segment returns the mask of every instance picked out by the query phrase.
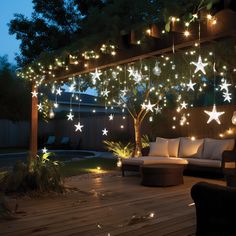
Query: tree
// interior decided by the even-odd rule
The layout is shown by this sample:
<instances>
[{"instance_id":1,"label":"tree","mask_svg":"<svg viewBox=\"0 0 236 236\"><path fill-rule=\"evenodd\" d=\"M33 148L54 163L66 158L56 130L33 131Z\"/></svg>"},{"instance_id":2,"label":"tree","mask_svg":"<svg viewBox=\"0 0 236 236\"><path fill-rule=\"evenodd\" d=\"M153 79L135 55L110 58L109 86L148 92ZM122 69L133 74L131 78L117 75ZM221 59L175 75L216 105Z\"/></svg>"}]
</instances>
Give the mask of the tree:
<instances>
[{"instance_id":1,"label":"tree","mask_svg":"<svg viewBox=\"0 0 236 236\"><path fill-rule=\"evenodd\" d=\"M0 118L5 119L9 119L15 121L20 120L24 120L29 119L30 108L30 93L29 84L27 81L17 78L15 71L15 67L11 65L8 61L7 56L2 56L4 57L0 57Z\"/></svg>"}]
</instances>

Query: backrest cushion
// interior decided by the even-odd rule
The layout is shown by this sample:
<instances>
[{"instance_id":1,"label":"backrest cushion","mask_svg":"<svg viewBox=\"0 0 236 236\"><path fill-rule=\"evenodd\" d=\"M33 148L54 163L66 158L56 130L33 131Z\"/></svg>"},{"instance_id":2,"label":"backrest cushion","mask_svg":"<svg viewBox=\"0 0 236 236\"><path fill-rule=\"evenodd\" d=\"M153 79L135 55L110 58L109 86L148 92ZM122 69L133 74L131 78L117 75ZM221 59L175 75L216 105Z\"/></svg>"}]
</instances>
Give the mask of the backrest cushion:
<instances>
[{"instance_id":1,"label":"backrest cushion","mask_svg":"<svg viewBox=\"0 0 236 236\"><path fill-rule=\"evenodd\" d=\"M222 160L222 155L223 151L228 150L232 150L234 149L235 141L234 139L223 139L225 140L218 139L214 139L206 138L204 141L204 147L203 154L203 158L208 159Z\"/></svg>"},{"instance_id":2,"label":"backrest cushion","mask_svg":"<svg viewBox=\"0 0 236 236\"><path fill-rule=\"evenodd\" d=\"M168 151L169 157L178 157L178 153L179 149L180 138L172 139L168 139L157 137L156 140L157 143L160 139L163 140L167 140L168 142Z\"/></svg>"},{"instance_id":3,"label":"backrest cushion","mask_svg":"<svg viewBox=\"0 0 236 236\"><path fill-rule=\"evenodd\" d=\"M203 141L205 140L201 139L192 140L189 138L181 138L180 142L179 153L179 157L192 157L201 158L203 149Z\"/></svg>"},{"instance_id":4,"label":"backrest cushion","mask_svg":"<svg viewBox=\"0 0 236 236\"><path fill-rule=\"evenodd\" d=\"M165 157L169 157L168 150L168 140L161 140L161 139L156 142L152 142L150 143L150 147L149 156L154 156Z\"/></svg>"}]
</instances>

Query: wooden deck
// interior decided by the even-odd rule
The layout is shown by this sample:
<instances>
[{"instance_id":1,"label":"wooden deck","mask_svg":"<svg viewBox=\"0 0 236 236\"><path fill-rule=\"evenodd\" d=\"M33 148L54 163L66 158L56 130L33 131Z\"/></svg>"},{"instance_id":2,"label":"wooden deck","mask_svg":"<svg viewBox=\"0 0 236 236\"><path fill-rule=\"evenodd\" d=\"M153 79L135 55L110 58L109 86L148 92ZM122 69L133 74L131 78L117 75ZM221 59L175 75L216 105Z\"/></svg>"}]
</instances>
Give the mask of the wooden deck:
<instances>
[{"instance_id":1,"label":"wooden deck","mask_svg":"<svg viewBox=\"0 0 236 236\"><path fill-rule=\"evenodd\" d=\"M156 236L163 235L174 236L195 235L195 209L190 196L190 189L193 184L202 180L221 184L225 185L224 181L203 179L192 177L184 177L184 185L163 188L157 187L145 187L140 185L140 176L135 176L121 177L119 172L96 177L93 175L76 176L67 180L67 184L80 190L68 193L62 196L45 197L38 199L29 199L25 198L18 200L19 210L23 212L19 219L11 221L0 221L0 235L5 236L23 236L33 235L38 236L63 235L114 236L112 235L133 236L143 235L148 236L154 235Z\"/></svg>"}]
</instances>

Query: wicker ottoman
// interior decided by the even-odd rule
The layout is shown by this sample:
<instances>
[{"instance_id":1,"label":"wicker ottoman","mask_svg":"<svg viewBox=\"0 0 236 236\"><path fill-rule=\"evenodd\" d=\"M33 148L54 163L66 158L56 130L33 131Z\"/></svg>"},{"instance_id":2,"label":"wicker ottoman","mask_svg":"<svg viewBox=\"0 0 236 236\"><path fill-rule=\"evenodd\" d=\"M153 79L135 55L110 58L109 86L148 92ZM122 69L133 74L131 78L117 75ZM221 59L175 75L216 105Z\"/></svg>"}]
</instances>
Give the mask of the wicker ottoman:
<instances>
[{"instance_id":1,"label":"wicker ottoman","mask_svg":"<svg viewBox=\"0 0 236 236\"><path fill-rule=\"evenodd\" d=\"M175 164L162 164L158 165L146 165L141 167L141 173L142 177L141 184L147 186L171 186L183 184L183 175L184 165L179 164L173 165Z\"/></svg>"}]
</instances>

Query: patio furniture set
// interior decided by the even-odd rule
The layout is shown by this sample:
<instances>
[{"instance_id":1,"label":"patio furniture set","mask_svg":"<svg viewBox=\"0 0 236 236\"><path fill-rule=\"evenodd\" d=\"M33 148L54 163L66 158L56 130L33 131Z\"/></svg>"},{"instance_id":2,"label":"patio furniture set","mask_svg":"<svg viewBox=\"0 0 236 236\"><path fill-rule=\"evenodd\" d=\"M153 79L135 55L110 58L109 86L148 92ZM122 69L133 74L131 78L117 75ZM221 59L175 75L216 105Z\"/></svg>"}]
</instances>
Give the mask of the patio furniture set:
<instances>
[{"instance_id":1,"label":"patio furniture set","mask_svg":"<svg viewBox=\"0 0 236 236\"><path fill-rule=\"evenodd\" d=\"M227 183L231 186L235 183L236 177L235 168L236 170L236 161L235 154L233 151L235 144L235 139L212 139L208 138L200 139L193 139L184 137L173 139L166 139L157 137L155 142L151 142L148 155L136 158L122 159L122 175L124 176L126 171L140 171L142 178L142 184L152 186L166 186L177 185L183 183L183 172L198 171L210 173L225 174L227 178Z\"/></svg>"}]
</instances>

